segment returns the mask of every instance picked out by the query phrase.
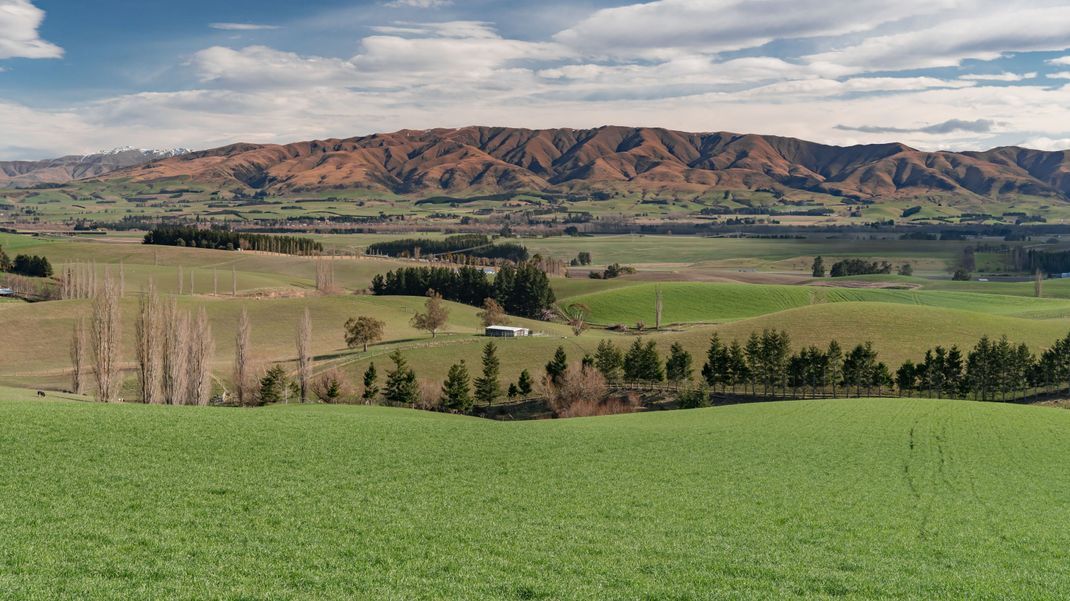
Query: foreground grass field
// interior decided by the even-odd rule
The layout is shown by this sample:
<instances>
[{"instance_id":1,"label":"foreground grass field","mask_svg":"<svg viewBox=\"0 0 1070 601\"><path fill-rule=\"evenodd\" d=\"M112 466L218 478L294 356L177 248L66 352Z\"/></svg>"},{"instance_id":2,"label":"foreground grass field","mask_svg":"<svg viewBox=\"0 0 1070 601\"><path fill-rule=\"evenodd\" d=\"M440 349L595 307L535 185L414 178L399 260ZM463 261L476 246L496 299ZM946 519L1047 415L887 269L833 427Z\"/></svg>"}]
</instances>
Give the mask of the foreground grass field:
<instances>
[{"instance_id":1,"label":"foreground grass field","mask_svg":"<svg viewBox=\"0 0 1070 601\"><path fill-rule=\"evenodd\" d=\"M0 389L0 441L0 589L5 599L299 599L326 598L423 599L710 599L826 598L989 599L1064 598L1070 594L1070 472L1063 468L1070 449L1070 413L1057 409L933 400L853 400L773 403L602 418L508 423L375 407L278 406L257 410L93 404L29 399L25 393Z\"/></svg>"}]
</instances>

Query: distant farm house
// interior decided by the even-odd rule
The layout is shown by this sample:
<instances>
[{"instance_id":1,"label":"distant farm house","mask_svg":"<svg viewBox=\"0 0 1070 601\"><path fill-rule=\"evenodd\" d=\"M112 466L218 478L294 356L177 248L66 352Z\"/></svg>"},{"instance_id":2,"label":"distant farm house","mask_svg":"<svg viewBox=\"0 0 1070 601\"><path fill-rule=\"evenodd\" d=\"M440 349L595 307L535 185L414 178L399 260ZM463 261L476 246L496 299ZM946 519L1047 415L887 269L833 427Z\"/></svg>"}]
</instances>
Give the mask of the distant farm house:
<instances>
[{"instance_id":1,"label":"distant farm house","mask_svg":"<svg viewBox=\"0 0 1070 601\"><path fill-rule=\"evenodd\" d=\"M530 336L532 332L527 328L495 325L485 327L485 335L493 337L521 337Z\"/></svg>"}]
</instances>

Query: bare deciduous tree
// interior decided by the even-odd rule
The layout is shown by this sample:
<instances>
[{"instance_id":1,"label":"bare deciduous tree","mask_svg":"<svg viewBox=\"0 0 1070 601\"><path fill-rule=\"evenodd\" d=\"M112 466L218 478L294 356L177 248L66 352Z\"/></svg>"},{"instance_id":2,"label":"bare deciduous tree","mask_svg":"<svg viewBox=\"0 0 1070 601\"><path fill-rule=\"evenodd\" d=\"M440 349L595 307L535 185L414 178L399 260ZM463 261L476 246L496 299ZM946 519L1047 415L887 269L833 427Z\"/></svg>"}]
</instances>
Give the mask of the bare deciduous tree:
<instances>
[{"instance_id":1,"label":"bare deciduous tree","mask_svg":"<svg viewBox=\"0 0 1070 601\"><path fill-rule=\"evenodd\" d=\"M150 279L147 288L141 296L138 315L135 325L136 357L138 365L138 375L140 395L143 402L153 404L163 403L162 387L163 373L162 367L163 359L163 306L154 282Z\"/></svg>"},{"instance_id":2,"label":"bare deciduous tree","mask_svg":"<svg viewBox=\"0 0 1070 601\"><path fill-rule=\"evenodd\" d=\"M242 405L250 405L255 404L255 389L256 385L251 360L251 325L247 309L243 308L239 319L235 342L235 353L233 377L237 402Z\"/></svg>"},{"instance_id":3,"label":"bare deciduous tree","mask_svg":"<svg viewBox=\"0 0 1070 601\"><path fill-rule=\"evenodd\" d=\"M122 323L119 300L119 287L109 274L105 274L103 285L93 302L93 314L91 323L93 371L97 386L97 399L103 402L118 402L121 388L121 374L119 362Z\"/></svg>"},{"instance_id":4,"label":"bare deciduous tree","mask_svg":"<svg viewBox=\"0 0 1070 601\"><path fill-rule=\"evenodd\" d=\"M163 391L166 403L175 405L186 404L188 400L189 384L188 380L190 352L189 314L178 310L176 302L173 298L167 305L164 323L164 361L165 371Z\"/></svg>"},{"instance_id":5,"label":"bare deciduous tree","mask_svg":"<svg viewBox=\"0 0 1070 601\"><path fill-rule=\"evenodd\" d=\"M316 290L324 294L333 294L337 292L335 281L334 265L329 261L321 258L315 260L316 272L315 270L316 286Z\"/></svg>"},{"instance_id":6,"label":"bare deciduous tree","mask_svg":"<svg viewBox=\"0 0 1070 601\"><path fill-rule=\"evenodd\" d=\"M560 416L568 416L573 406L578 403L599 403L604 400L608 390L604 376L596 369L592 367L585 367L580 363L572 363L556 382L548 374L543 383L543 389L552 409Z\"/></svg>"},{"instance_id":7,"label":"bare deciduous tree","mask_svg":"<svg viewBox=\"0 0 1070 601\"><path fill-rule=\"evenodd\" d=\"M312 375L312 353L311 349L312 325L310 311L306 308L299 323L297 335L298 367L298 382L300 390L300 399L302 403L307 402L309 387Z\"/></svg>"},{"instance_id":8,"label":"bare deciduous tree","mask_svg":"<svg viewBox=\"0 0 1070 601\"><path fill-rule=\"evenodd\" d=\"M79 395L84 394L87 387L88 366L88 326L86 320L83 316L77 320L74 325L70 353L73 368L72 379L72 389L74 393Z\"/></svg>"},{"instance_id":9,"label":"bare deciduous tree","mask_svg":"<svg viewBox=\"0 0 1070 601\"><path fill-rule=\"evenodd\" d=\"M199 311L195 320L191 320L191 331L192 337L190 349L188 382L189 390L186 401L191 404L207 405L210 399L212 390L211 369L211 362L215 352L215 343L206 309L202 307Z\"/></svg>"}]
</instances>

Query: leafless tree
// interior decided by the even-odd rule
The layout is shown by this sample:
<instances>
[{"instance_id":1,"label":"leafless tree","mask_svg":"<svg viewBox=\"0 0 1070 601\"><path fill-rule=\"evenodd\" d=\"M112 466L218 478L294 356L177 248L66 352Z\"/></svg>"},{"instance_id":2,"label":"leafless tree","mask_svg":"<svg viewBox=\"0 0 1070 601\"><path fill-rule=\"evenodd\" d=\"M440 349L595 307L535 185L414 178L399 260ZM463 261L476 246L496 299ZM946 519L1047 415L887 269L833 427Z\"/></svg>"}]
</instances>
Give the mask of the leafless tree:
<instances>
[{"instance_id":1,"label":"leafless tree","mask_svg":"<svg viewBox=\"0 0 1070 601\"><path fill-rule=\"evenodd\" d=\"M72 377L72 389L74 393L79 395L84 394L87 387L89 365L88 350L88 326L85 318L81 317L74 324L70 353L73 370Z\"/></svg>"},{"instance_id":2,"label":"leafless tree","mask_svg":"<svg viewBox=\"0 0 1070 601\"><path fill-rule=\"evenodd\" d=\"M298 363L298 382L300 389L300 399L302 403L307 402L309 387L311 381L313 365L311 346L312 334L312 323L309 309L306 307L298 326L297 339Z\"/></svg>"},{"instance_id":3,"label":"leafless tree","mask_svg":"<svg viewBox=\"0 0 1070 601\"><path fill-rule=\"evenodd\" d=\"M334 264L326 259L315 259L316 273L315 271L316 283L316 290L324 294L333 294L337 292L335 281Z\"/></svg>"},{"instance_id":4,"label":"leafless tree","mask_svg":"<svg viewBox=\"0 0 1070 601\"><path fill-rule=\"evenodd\" d=\"M605 398L608 390L605 379L597 369L583 367L580 362L570 364L563 375L555 382L548 374L542 384L543 390L553 410L560 416L569 416L574 405L578 403L601 403Z\"/></svg>"},{"instance_id":5,"label":"leafless tree","mask_svg":"<svg viewBox=\"0 0 1070 601\"><path fill-rule=\"evenodd\" d=\"M213 295L218 296L219 290L219 286L218 271L217 269L213 269Z\"/></svg>"},{"instance_id":6,"label":"leafless tree","mask_svg":"<svg viewBox=\"0 0 1070 601\"><path fill-rule=\"evenodd\" d=\"M191 333L189 367L187 402L191 404L207 405L210 399L212 390L211 369L211 362L215 352L215 343L206 309L202 307L199 311L195 320L191 320Z\"/></svg>"},{"instance_id":7,"label":"leafless tree","mask_svg":"<svg viewBox=\"0 0 1070 601\"><path fill-rule=\"evenodd\" d=\"M135 326L136 358L138 365L138 381L142 402L159 405L165 401L162 393L163 367L163 305L154 282L150 279L147 288L142 294L139 304L139 310Z\"/></svg>"},{"instance_id":8,"label":"leafless tree","mask_svg":"<svg viewBox=\"0 0 1070 601\"><path fill-rule=\"evenodd\" d=\"M251 355L251 325L247 309L243 307L239 319L235 343L235 351L233 379L238 403L242 405L251 405L255 403L255 385Z\"/></svg>"},{"instance_id":9,"label":"leafless tree","mask_svg":"<svg viewBox=\"0 0 1070 601\"><path fill-rule=\"evenodd\" d=\"M232 266L232 296L237 296L238 284L238 280L236 272L236 268Z\"/></svg>"},{"instance_id":10,"label":"leafless tree","mask_svg":"<svg viewBox=\"0 0 1070 601\"><path fill-rule=\"evenodd\" d=\"M125 297L125 269L124 262L120 259L119 268L119 293L120 297Z\"/></svg>"},{"instance_id":11,"label":"leafless tree","mask_svg":"<svg viewBox=\"0 0 1070 601\"><path fill-rule=\"evenodd\" d=\"M93 303L93 313L91 326L93 371L97 386L97 399L103 402L118 402L121 388L120 353L121 332L122 328L118 284L106 273L103 284Z\"/></svg>"},{"instance_id":12,"label":"leafless tree","mask_svg":"<svg viewBox=\"0 0 1070 601\"><path fill-rule=\"evenodd\" d=\"M163 345L164 349L164 359L163 363L165 368L163 391L166 403L178 405L187 403L190 352L189 316L187 312L179 311L175 300L171 299L165 312Z\"/></svg>"},{"instance_id":13,"label":"leafless tree","mask_svg":"<svg viewBox=\"0 0 1070 601\"><path fill-rule=\"evenodd\" d=\"M182 295L184 291L184 272L183 268L180 264L177 269L178 269L178 281L177 294Z\"/></svg>"}]
</instances>

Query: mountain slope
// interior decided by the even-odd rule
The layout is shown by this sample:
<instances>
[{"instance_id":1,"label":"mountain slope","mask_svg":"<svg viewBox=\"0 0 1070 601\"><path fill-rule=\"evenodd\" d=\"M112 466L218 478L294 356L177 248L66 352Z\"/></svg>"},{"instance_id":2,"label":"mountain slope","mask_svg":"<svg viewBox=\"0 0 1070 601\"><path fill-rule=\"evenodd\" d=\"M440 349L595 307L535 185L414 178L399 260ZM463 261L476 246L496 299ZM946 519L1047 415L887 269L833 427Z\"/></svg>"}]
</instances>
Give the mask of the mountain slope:
<instances>
[{"instance_id":1,"label":"mountain slope","mask_svg":"<svg viewBox=\"0 0 1070 601\"><path fill-rule=\"evenodd\" d=\"M291 192L337 188L358 188L401 194L464 194L546 190L563 191L617 190L698 193L713 189L805 190L861 198L940 194L974 196L1027 194L1063 198L1070 196L1070 152L1046 152L1009 147L982 152L924 152L896 143L839 147L782 137L725 133L692 133L653 128L605 127L586 130L564 129L535 130L485 127L407 131L343 139L329 139L281 145L238 144L153 161L106 174L106 178L120 177L147 180L179 177L274 192Z\"/></svg>"},{"instance_id":2,"label":"mountain slope","mask_svg":"<svg viewBox=\"0 0 1070 601\"><path fill-rule=\"evenodd\" d=\"M113 171L159 159L177 156L190 151L183 149L159 150L147 150L125 147L99 153L87 155L74 155L38 161L0 161L0 187L21 187L52 183L63 183L73 180L99 176Z\"/></svg>"}]
</instances>

